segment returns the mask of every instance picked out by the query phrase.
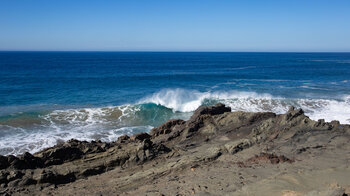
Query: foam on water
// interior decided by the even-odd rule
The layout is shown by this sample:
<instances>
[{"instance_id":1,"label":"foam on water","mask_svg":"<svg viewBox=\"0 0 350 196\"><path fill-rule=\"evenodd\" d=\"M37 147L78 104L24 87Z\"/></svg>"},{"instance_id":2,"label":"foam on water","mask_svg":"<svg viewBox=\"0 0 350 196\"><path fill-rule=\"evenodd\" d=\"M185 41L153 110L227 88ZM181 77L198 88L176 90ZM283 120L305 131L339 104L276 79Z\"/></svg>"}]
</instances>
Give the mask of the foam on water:
<instances>
[{"instance_id":1,"label":"foam on water","mask_svg":"<svg viewBox=\"0 0 350 196\"><path fill-rule=\"evenodd\" d=\"M192 112L204 103L212 100L216 102L234 99L247 99L251 98L258 99L272 99L272 96L268 94L258 94L254 92L248 92L232 91L224 92L220 91L212 92L201 92L194 90L188 90L182 89L176 88L178 89L165 89L158 92L141 100L139 103L153 103L157 104L162 105L175 111L182 112Z\"/></svg>"},{"instance_id":2,"label":"foam on water","mask_svg":"<svg viewBox=\"0 0 350 196\"><path fill-rule=\"evenodd\" d=\"M25 152L29 152L34 153L46 148L51 147L62 141L66 141L70 139L76 139L88 141L96 140L100 140L106 142L111 142L115 140L122 135L127 134L132 134L134 133L148 131L154 127L150 126L142 126L126 127L111 129L105 129L100 126L91 126L90 128L84 127L73 127L66 129L63 127L53 126L47 129L37 130L24 130L20 133L2 138L0 144L0 154L6 155L9 154L21 154ZM10 129L19 129L13 127Z\"/></svg>"},{"instance_id":3,"label":"foam on water","mask_svg":"<svg viewBox=\"0 0 350 196\"><path fill-rule=\"evenodd\" d=\"M30 120L23 114L8 117L4 120L0 121L0 154L6 155L9 154L20 154L27 151L33 153L54 145L61 141L66 141L70 139L76 139L89 141L94 140L99 140L109 142L114 141L120 136L124 134L131 134L148 131L155 126L173 117L185 116L185 114L174 113L169 109L162 106L158 106L154 104L138 104L134 105L125 105L112 107L88 108L61 110L55 110L43 115L31 116Z\"/></svg>"},{"instance_id":4,"label":"foam on water","mask_svg":"<svg viewBox=\"0 0 350 196\"><path fill-rule=\"evenodd\" d=\"M195 90L175 89L165 89L141 100L141 103L149 102L161 105L170 108L174 111L187 112L193 111L201 105L208 105L222 102L231 107L233 111L262 112L273 112L278 114L285 113L290 106L301 107L312 120L324 119L327 121L338 120L342 123L350 123L350 95L345 96L341 99L336 100L324 99L292 99L280 97L274 97L269 94L259 94L255 92L229 91L223 92L224 91L200 92Z\"/></svg>"},{"instance_id":5,"label":"foam on water","mask_svg":"<svg viewBox=\"0 0 350 196\"><path fill-rule=\"evenodd\" d=\"M342 123L350 123L350 94L338 99L295 99L279 97L275 97L269 94L261 94L254 92L230 91L214 91L202 92L194 90L178 89L164 89L142 99L135 104L116 106L60 110L55 110L45 113L40 113L36 115L26 113L4 117L0 121L0 154L20 154L27 151L32 153L54 145L61 141L65 141L73 138L81 140L90 140L114 141L120 136L124 134L132 134L143 131L149 131L152 127L157 126L167 120L175 118L188 119L193 111L202 105L211 105L221 102L231 107L233 111L262 112L273 112L278 114L285 113L291 105L303 109L308 116L313 120L324 119L327 121L338 120Z\"/></svg>"}]
</instances>

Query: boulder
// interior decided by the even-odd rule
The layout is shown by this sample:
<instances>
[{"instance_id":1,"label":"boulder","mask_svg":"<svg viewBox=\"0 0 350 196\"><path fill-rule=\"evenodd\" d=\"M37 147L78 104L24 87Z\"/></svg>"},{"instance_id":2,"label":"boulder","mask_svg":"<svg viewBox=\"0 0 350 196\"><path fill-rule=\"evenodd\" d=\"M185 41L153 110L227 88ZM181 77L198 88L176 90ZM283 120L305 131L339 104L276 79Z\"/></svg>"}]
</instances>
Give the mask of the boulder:
<instances>
[{"instance_id":1,"label":"boulder","mask_svg":"<svg viewBox=\"0 0 350 196\"><path fill-rule=\"evenodd\" d=\"M117 140L117 143L124 143L130 140L130 137L127 135L122 135L124 136L120 136Z\"/></svg>"},{"instance_id":2,"label":"boulder","mask_svg":"<svg viewBox=\"0 0 350 196\"><path fill-rule=\"evenodd\" d=\"M172 119L174 120L170 120L164 123L158 127L154 128L150 131L150 135L154 136L152 137L157 137L157 136L165 134L169 134L175 126L179 125L183 125L185 122L184 120L178 119Z\"/></svg>"},{"instance_id":3,"label":"boulder","mask_svg":"<svg viewBox=\"0 0 350 196\"><path fill-rule=\"evenodd\" d=\"M4 156L0 155L0 169L4 169L8 167L9 165L8 158Z\"/></svg>"},{"instance_id":4,"label":"boulder","mask_svg":"<svg viewBox=\"0 0 350 196\"><path fill-rule=\"evenodd\" d=\"M139 133L132 136L131 139L132 140L144 141L145 140L151 138L151 137L148 133L142 132L143 133Z\"/></svg>"},{"instance_id":5,"label":"boulder","mask_svg":"<svg viewBox=\"0 0 350 196\"><path fill-rule=\"evenodd\" d=\"M208 114L209 115L217 115L222 114L226 112L231 112L231 108L230 107L226 107L224 104L220 103L219 103L214 106L202 106L200 107L196 110L191 118L191 119L195 119L202 115Z\"/></svg>"}]
</instances>

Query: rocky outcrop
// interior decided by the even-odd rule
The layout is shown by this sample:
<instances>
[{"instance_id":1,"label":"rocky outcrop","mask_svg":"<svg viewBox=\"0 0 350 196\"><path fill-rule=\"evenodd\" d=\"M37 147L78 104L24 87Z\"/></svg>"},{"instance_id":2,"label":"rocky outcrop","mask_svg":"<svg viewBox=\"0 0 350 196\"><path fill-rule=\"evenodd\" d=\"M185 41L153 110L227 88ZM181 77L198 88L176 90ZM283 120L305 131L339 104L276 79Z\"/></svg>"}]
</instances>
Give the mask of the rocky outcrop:
<instances>
[{"instance_id":1,"label":"rocky outcrop","mask_svg":"<svg viewBox=\"0 0 350 196\"><path fill-rule=\"evenodd\" d=\"M323 120L314 121L305 116L303 110L291 107L287 113L279 115L269 112L260 113L240 112L231 112L231 108L227 107L223 104L218 104L214 106L200 106L188 121L177 119L166 122L158 127L154 128L148 133L139 133L131 136L125 135L118 138L116 142L108 143L97 141L91 142L72 140L62 143L34 154L26 153L20 156L0 156L0 193L17 194L34 194L46 187L59 187L89 177L118 170L121 179L118 186L120 190L130 190L141 185L137 183L151 178L156 179L166 174L181 170L187 167L194 171L202 164L213 164L217 162L232 162L233 157L246 155L252 157L236 161L237 164L230 164L230 167L250 168L269 163L273 165L278 164L296 164L298 159L296 158L315 151L327 149L329 145L339 146L350 141L350 125L341 125L336 120L328 123Z\"/></svg>"}]
</instances>

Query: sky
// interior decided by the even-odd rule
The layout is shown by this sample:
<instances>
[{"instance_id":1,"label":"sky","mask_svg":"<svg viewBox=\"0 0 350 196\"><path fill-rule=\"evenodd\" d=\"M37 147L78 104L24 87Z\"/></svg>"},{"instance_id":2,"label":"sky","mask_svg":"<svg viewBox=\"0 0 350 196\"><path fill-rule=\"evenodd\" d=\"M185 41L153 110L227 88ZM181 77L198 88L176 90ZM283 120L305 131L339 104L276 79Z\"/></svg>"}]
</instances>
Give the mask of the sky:
<instances>
[{"instance_id":1,"label":"sky","mask_svg":"<svg viewBox=\"0 0 350 196\"><path fill-rule=\"evenodd\" d=\"M350 0L211 0L93 0L0 0L0 50L5 51L11 50L30 51L234 51L247 52L251 51L276 52L350 52Z\"/></svg>"}]
</instances>

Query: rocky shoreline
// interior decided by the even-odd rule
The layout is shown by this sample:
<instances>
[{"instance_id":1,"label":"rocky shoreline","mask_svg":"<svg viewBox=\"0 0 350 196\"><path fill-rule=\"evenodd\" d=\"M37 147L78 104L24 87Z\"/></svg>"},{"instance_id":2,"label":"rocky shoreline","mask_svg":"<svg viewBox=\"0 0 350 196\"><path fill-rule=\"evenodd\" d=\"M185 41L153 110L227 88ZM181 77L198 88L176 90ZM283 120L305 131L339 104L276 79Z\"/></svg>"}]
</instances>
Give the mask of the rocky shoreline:
<instances>
[{"instance_id":1,"label":"rocky shoreline","mask_svg":"<svg viewBox=\"0 0 350 196\"><path fill-rule=\"evenodd\" d=\"M0 195L6 195L286 195L350 195L350 125L342 125L338 121L326 122L322 120L314 121L305 116L302 110L291 107L287 114L236 112L231 112L231 108L220 103L215 106L203 106L197 109L188 121L176 119L167 122L147 133L119 137L117 141L111 143L71 140L34 154L26 153L20 156L0 156Z\"/></svg>"}]
</instances>

